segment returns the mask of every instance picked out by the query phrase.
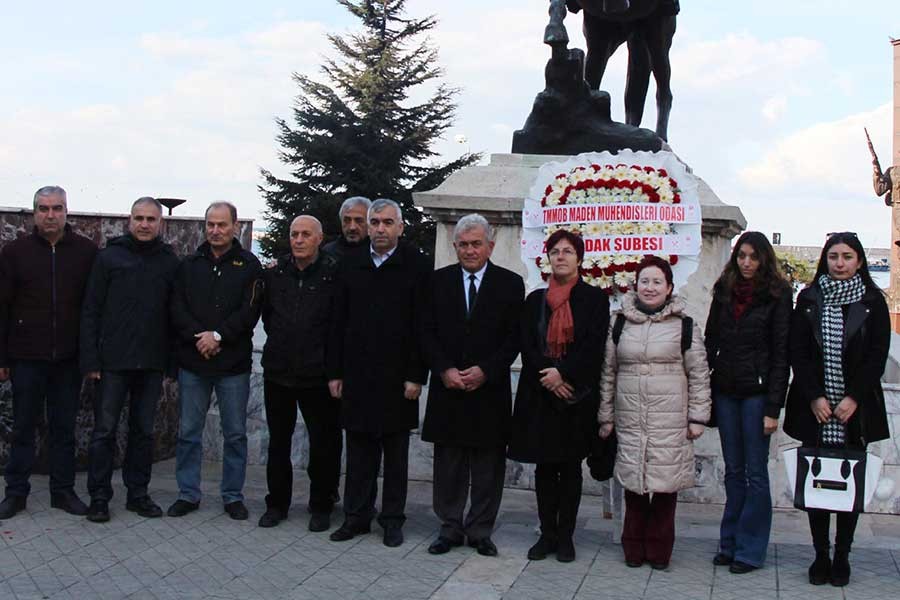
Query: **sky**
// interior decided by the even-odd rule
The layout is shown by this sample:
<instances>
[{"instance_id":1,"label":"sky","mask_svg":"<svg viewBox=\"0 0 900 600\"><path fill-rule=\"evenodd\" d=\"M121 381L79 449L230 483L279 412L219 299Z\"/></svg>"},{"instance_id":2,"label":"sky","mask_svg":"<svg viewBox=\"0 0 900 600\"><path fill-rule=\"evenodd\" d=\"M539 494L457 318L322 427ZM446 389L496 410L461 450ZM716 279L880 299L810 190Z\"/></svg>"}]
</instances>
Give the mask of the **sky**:
<instances>
[{"instance_id":1,"label":"sky","mask_svg":"<svg viewBox=\"0 0 900 600\"><path fill-rule=\"evenodd\" d=\"M132 200L145 195L188 198L177 214L200 214L212 200L232 200L242 215L260 219L266 207L258 191L260 167L288 175L278 159L275 117L289 119L297 91L292 72L318 77L323 57L334 55L325 34L357 31L359 23L333 0L235 2L202 0L135 3L85 0L81 2L0 3L0 206L27 207L36 188L53 183L67 188L71 211L126 212ZM890 164L893 91L891 36L900 37L900 16L893 0L840 1L834 0L683 0L672 52L674 102L668 135L672 148L726 203L740 206L751 229L781 233L783 244L820 244L826 231L854 230L868 247L887 247L890 242L890 212L872 192L870 161L862 128L868 127L884 166ZM543 88L543 69L550 50L541 43L547 0L408 0L409 16L435 15L440 23L430 36L439 51L445 82L460 89L456 123L436 148L448 159L468 150L485 154L510 152L512 132L523 125L536 93ZM613 119L623 120L624 47L612 62L602 85L613 97ZM567 23L573 46L584 47L579 16L570 14ZM651 88L643 125L653 127L655 111Z\"/></svg>"}]
</instances>

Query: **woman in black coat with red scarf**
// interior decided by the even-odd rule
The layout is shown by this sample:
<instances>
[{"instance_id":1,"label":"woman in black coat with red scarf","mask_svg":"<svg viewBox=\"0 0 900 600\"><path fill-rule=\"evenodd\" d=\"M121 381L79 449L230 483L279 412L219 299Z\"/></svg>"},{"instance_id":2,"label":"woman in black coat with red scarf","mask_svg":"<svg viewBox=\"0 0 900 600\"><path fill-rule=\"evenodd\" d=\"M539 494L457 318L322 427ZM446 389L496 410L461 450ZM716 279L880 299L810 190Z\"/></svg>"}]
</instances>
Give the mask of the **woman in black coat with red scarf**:
<instances>
[{"instance_id":1,"label":"woman in black coat with red scarf","mask_svg":"<svg viewBox=\"0 0 900 600\"><path fill-rule=\"evenodd\" d=\"M604 291L586 284L579 276L579 268L584 255L584 244L581 237L561 229L551 235L546 246L553 271L548 288L534 291L526 299L521 322L522 369L516 395L508 457L520 462L536 464L535 485L542 536L528 552L529 560L539 560L554 552L561 563L575 560L573 536L582 488L582 461L589 454L592 442L597 435L598 384L609 322L609 299Z\"/></svg>"},{"instance_id":2,"label":"woman in black coat with red scarf","mask_svg":"<svg viewBox=\"0 0 900 600\"><path fill-rule=\"evenodd\" d=\"M890 319L885 297L869 274L864 250L855 233L833 233L824 246L813 283L800 293L792 318L790 342L791 363L794 376L788 396L784 429L787 434L809 446L822 445L864 449L868 443L889 437L884 397L880 381L886 364L890 342ZM830 511L810 509L808 515L816 557L809 570L810 584L819 585L829 582L836 586L847 585L850 575L849 556L859 513L837 512L837 528L833 561L830 555Z\"/></svg>"}]
</instances>

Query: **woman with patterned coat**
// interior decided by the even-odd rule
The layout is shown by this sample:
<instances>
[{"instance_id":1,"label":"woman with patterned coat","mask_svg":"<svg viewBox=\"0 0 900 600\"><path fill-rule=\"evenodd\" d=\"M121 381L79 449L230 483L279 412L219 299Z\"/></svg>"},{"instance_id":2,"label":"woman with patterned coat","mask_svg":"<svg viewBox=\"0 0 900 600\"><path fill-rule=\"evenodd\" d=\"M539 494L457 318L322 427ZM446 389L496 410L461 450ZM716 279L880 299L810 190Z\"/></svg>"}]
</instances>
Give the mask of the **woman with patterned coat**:
<instances>
[{"instance_id":1,"label":"woman with patterned coat","mask_svg":"<svg viewBox=\"0 0 900 600\"><path fill-rule=\"evenodd\" d=\"M790 340L790 353L793 378L787 400L784 429L787 434L809 446L821 445L864 449L868 443L889 437L884 399L880 381L887 359L890 342L890 319L885 297L870 276L863 247L854 232L831 234L823 249L813 283L800 293L792 317ZM858 513L838 512L834 558L830 557L830 511L811 509L807 511L816 557L809 569L809 582L818 586L828 582L837 587L847 585L850 575L849 555L858 518Z\"/></svg>"}]
</instances>

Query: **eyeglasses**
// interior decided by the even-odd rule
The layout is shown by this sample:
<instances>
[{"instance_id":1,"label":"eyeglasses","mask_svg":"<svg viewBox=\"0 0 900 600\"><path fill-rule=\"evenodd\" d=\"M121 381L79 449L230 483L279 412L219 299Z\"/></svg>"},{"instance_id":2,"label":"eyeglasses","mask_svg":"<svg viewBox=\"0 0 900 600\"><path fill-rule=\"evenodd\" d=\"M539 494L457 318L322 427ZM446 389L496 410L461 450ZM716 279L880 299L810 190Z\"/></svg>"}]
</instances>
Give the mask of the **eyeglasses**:
<instances>
[{"instance_id":1,"label":"eyeglasses","mask_svg":"<svg viewBox=\"0 0 900 600\"><path fill-rule=\"evenodd\" d=\"M577 252L572 248L564 248L560 249L556 248L552 248L548 253L548 257L554 257L562 255L565 256L576 256Z\"/></svg>"},{"instance_id":2,"label":"eyeglasses","mask_svg":"<svg viewBox=\"0 0 900 600\"><path fill-rule=\"evenodd\" d=\"M834 236L848 236L858 238L857 232L846 231L844 232L830 232L826 234L826 240Z\"/></svg>"}]
</instances>

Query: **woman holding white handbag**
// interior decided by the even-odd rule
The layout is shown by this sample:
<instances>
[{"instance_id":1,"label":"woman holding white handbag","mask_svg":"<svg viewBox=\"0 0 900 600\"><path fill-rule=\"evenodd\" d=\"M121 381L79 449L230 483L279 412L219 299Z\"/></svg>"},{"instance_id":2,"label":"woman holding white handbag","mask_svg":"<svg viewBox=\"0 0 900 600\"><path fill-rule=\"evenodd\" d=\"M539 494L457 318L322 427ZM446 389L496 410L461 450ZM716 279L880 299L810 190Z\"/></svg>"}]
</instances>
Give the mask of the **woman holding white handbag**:
<instances>
[{"instance_id":1,"label":"woman holding white handbag","mask_svg":"<svg viewBox=\"0 0 900 600\"><path fill-rule=\"evenodd\" d=\"M832 233L823 247L814 281L799 294L792 318L790 340L791 364L794 376L788 396L784 429L788 435L803 442L805 447L864 449L868 443L890 437L880 380L886 364L890 340L890 318L884 295L870 276L863 247L854 232ZM836 586L847 585L850 577L849 556L859 512L838 512L834 557L830 556L830 510L807 509L816 557L809 569L810 584L819 585L829 582Z\"/></svg>"}]
</instances>

